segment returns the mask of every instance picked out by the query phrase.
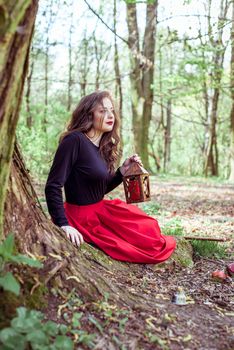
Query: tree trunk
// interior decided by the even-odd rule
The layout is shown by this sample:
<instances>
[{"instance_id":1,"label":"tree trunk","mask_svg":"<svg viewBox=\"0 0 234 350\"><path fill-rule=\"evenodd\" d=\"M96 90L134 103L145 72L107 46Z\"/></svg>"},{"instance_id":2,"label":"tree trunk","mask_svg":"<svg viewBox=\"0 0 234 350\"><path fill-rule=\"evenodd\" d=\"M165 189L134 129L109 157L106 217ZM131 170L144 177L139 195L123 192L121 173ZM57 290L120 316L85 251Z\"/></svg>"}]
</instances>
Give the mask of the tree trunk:
<instances>
[{"instance_id":1,"label":"tree trunk","mask_svg":"<svg viewBox=\"0 0 234 350\"><path fill-rule=\"evenodd\" d=\"M232 1L232 20L231 41L231 57L230 78L231 90L232 106L230 116L230 120L231 124L230 129L230 172L229 181L234 182L234 1Z\"/></svg>"},{"instance_id":2,"label":"tree trunk","mask_svg":"<svg viewBox=\"0 0 234 350\"><path fill-rule=\"evenodd\" d=\"M87 36L87 32L85 29L84 39L83 37L82 43L82 47L84 51L85 52L82 52L83 55L81 65L79 71L81 75L80 90L81 88L81 96L85 96L86 95L87 79L88 69L87 65L88 57L88 40L86 36Z\"/></svg>"},{"instance_id":3,"label":"tree trunk","mask_svg":"<svg viewBox=\"0 0 234 350\"><path fill-rule=\"evenodd\" d=\"M95 86L95 88L97 91L100 87L100 63L102 55L102 50L101 46L99 51L98 47L98 43L94 32L93 34L94 46L95 55L96 65Z\"/></svg>"},{"instance_id":4,"label":"tree trunk","mask_svg":"<svg viewBox=\"0 0 234 350\"><path fill-rule=\"evenodd\" d=\"M144 98L143 114L142 119L142 129L143 129L141 141L141 153L144 164L149 169L148 149L149 137L149 131L150 123L152 115L153 95L153 89L152 87L154 79L154 62L156 34L156 29L157 7L158 2L157 0L152 3L147 2L146 16L146 23L144 36L143 47L143 55L151 62L148 66L143 68L143 77L142 82Z\"/></svg>"},{"instance_id":5,"label":"tree trunk","mask_svg":"<svg viewBox=\"0 0 234 350\"><path fill-rule=\"evenodd\" d=\"M143 54L140 54L140 46L137 19L136 3L127 3L127 18L129 38L128 37L129 46L131 53L130 57L131 63L131 70L132 72L130 76L131 82L131 97L133 121L133 126L135 149L137 153L139 153L142 159L144 166L149 169L148 144L149 140L149 127L151 119L153 99L153 91L152 87L154 74L154 62L155 40L157 9L157 0L152 3L147 2L146 13L146 23L143 44Z\"/></svg>"},{"instance_id":6,"label":"tree trunk","mask_svg":"<svg viewBox=\"0 0 234 350\"><path fill-rule=\"evenodd\" d=\"M141 155L141 148L140 150L141 140L140 138L141 134L141 127L143 110L142 95L142 87L141 82L142 76L138 57L137 59L137 54L140 50L139 36L137 20L136 3L127 3L127 19L129 38L128 36L129 47L131 51L130 56L131 76L130 74L131 86L131 98L132 114L133 128L135 151Z\"/></svg>"},{"instance_id":7,"label":"tree trunk","mask_svg":"<svg viewBox=\"0 0 234 350\"><path fill-rule=\"evenodd\" d=\"M71 110L72 100L72 92L73 78L72 80L73 66L74 68L72 61L72 43L73 25L73 12L71 12L69 20L70 20L69 34L68 53L69 64L68 65L68 89L67 93L68 95L67 106L67 110L69 111Z\"/></svg>"},{"instance_id":8,"label":"tree trunk","mask_svg":"<svg viewBox=\"0 0 234 350\"><path fill-rule=\"evenodd\" d=\"M5 199L14 144L16 127L19 115L19 110L21 102L24 82L27 73L29 50L38 4L38 0L22 0L17 2L13 5L7 1L2 2L4 6L0 6L1 16L1 21L6 21L1 25L0 40L1 47L0 56L0 144L0 241L2 237L3 214Z\"/></svg>"},{"instance_id":9,"label":"tree trunk","mask_svg":"<svg viewBox=\"0 0 234 350\"><path fill-rule=\"evenodd\" d=\"M206 176L210 174L213 176L218 176L218 156L217 137L216 133L217 121L218 106L220 91L220 85L222 77L224 56L225 52L225 47L222 41L223 29L223 22L226 17L229 4L228 4L227 0L221 0L220 5L220 10L218 22L218 31L217 38L218 39L214 40L214 34L212 31L212 26L210 22L210 16L208 16L208 25L209 39L214 51L213 61L214 65L211 75L211 80L214 87L213 89L213 93L211 97L211 106L207 121L207 127L205 147L204 151L205 159L204 172ZM209 0L209 13L210 15L211 1L213 0Z\"/></svg>"},{"instance_id":10,"label":"tree trunk","mask_svg":"<svg viewBox=\"0 0 234 350\"><path fill-rule=\"evenodd\" d=\"M164 172L167 172L168 168L168 165L170 161L171 140L171 109L172 103L170 97L167 102L166 118L167 116L166 125L164 131Z\"/></svg>"},{"instance_id":11,"label":"tree trunk","mask_svg":"<svg viewBox=\"0 0 234 350\"><path fill-rule=\"evenodd\" d=\"M123 120L122 115L123 100L122 87L121 79L120 75L119 58L118 47L117 42L117 38L115 34L114 39L114 62L115 76L116 86L115 97L117 101L117 98L119 102L118 107L120 119L121 121ZM114 24L114 30L116 33L116 0L114 0L114 8L113 12ZM122 152L123 139L122 124L121 122L120 136L121 152Z\"/></svg>"},{"instance_id":12,"label":"tree trunk","mask_svg":"<svg viewBox=\"0 0 234 350\"><path fill-rule=\"evenodd\" d=\"M34 61L33 52L33 48L32 46L31 53L31 62L29 70L29 73L27 77L27 85L25 97L26 103L27 116L26 121L27 128L31 129L32 127L33 121L31 109L30 104L31 87L31 83L34 69Z\"/></svg>"}]
</instances>

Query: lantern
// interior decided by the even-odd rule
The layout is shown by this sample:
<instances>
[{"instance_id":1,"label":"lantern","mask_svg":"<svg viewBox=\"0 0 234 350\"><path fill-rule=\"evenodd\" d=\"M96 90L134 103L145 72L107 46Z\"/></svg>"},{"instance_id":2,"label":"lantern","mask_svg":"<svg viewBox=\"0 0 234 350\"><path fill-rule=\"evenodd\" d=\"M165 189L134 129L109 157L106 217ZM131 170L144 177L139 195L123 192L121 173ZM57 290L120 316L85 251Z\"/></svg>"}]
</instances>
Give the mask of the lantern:
<instances>
[{"instance_id":1,"label":"lantern","mask_svg":"<svg viewBox=\"0 0 234 350\"><path fill-rule=\"evenodd\" d=\"M146 170L137 163L133 162L130 166L128 170L125 174L123 178L123 182L124 186L126 201L128 203L134 203L147 201L151 200L150 199L149 173Z\"/></svg>"}]
</instances>

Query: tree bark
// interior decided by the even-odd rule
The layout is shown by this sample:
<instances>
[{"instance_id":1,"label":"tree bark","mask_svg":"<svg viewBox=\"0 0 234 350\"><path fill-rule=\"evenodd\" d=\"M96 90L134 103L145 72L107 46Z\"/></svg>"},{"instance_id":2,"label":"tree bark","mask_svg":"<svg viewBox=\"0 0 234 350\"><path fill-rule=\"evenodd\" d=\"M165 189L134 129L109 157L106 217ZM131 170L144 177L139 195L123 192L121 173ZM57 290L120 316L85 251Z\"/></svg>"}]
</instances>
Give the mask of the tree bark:
<instances>
[{"instance_id":1,"label":"tree bark","mask_svg":"<svg viewBox=\"0 0 234 350\"><path fill-rule=\"evenodd\" d=\"M33 47L32 45L31 54L31 62L28 75L27 78L27 84L25 97L26 103L27 116L26 121L27 128L31 129L32 128L33 120L31 108L30 104L31 88L31 84L34 68L34 62L33 51Z\"/></svg>"},{"instance_id":2,"label":"tree bark","mask_svg":"<svg viewBox=\"0 0 234 350\"><path fill-rule=\"evenodd\" d=\"M149 169L148 144L149 140L149 128L152 115L153 93L152 87L154 74L154 58L156 30L157 7L158 1L147 2L146 11L146 21L142 52L144 53L140 55L140 46L137 19L136 3L127 3L127 18L129 38L128 37L129 46L131 53L131 66L132 74L130 75L131 83L131 97L133 121L133 126L135 149L137 153L139 153L142 159L144 166Z\"/></svg>"},{"instance_id":3,"label":"tree bark","mask_svg":"<svg viewBox=\"0 0 234 350\"><path fill-rule=\"evenodd\" d=\"M232 20L231 41L231 61L230 74L230 78L232 105L230 116L230 166L230 172L229 181L234 182L234 1L232 1Z\"/></svg>"},{"instance_id":4,"label":"tree bark","mask_svg":"<svg viewBox=\"0 0 234 350\"><path fill-rule=\"evenodd\" d=\"M95 83L95 88L97 91L100 87L100 63L102 56L102 43L99 44L100 48L98 48L98 42L94 32L93 34L94 48L96 64L96 68Z\"/></svg>"},{"instance_id":5,"label":"tree bark","mask_svg":"<svg viewBox=\"0 0 234 350\"><path fill-rule=\"evenodd\" d=\"M127 3L127 19L129 38L128 36L129 47L131 51L130 56L131 76L130 74L131 86L131 96L132 116L133 128L135 151L141 155L141 151L140 146L141 142L140 138L141 134L141 126L143 110L142 105L143 105L142 100L143 100L142 96L141 75L141 70L139 65L139 61L137 57L137 53L139 53L140 49L139 36L137 20L136 3Z\"/></svg>"},{"instance_id":6,"label":"tree bark","mask_svg":"<svg viewBox=\"0 0 234 350\"><path fill-rule=\"evenodd\" d=\"M218 39L214 40L214 35L210 21L210 17L208 14L208 25L209 39L214 51L213 59L214 67L211 74L211 79L213 86L214 84L213 92L211 96L211 106L210 110L208 114L207 124L206 139L204 150L205 161L204 170L205 175L211 174L213 176L218 176L218 158L217 135L217 130L216 132L217 122L218 106L220 91L220 85L222 77L223 69L223 63L225 51L225 47L222 41L223 29L223 22L226 17L229 4L228 4L227 0L221 0L220 5L220 10L218 22L218 31L217 38ZM211 4L212 0L209 0L209 11L210 13Z\"/></svg>"},{"instance_id":7,"label":"tree bark","mask_svg":"<svg viewBox=\"0 0 234 350\"><path fill-rule=\"evenodd\" d=\"M69 34L68 51L68 57L69 61L68 68L68 89L67 93L68 95L67 106L67 110L69 111L71 110L72 100L72 93L73 77L72 79L74 64L73 66L72 59L72 42L73 26L74 28L73 21L73 11L72 13L71 11L69 20L70 20Z\"/></svg>"},{"instance_id":8,"label":"tree bark","mask_svg":"<svg viewBox=\"0 0 234 350\"><path fill-rule=\"evenodd\" d=\"M87 68L88 54L88 45L87 32L85 29L85 34L81 44L82 44L83 51L82 49L82 56L83 54L82 60L79 71L81 76L80 83L81 96L85 96L86 94L87 82L88 66Z\"/></svg>"},{"instance_id":9,"label":"tree bark","mask_svg":"<svg viewBox=\"0 0 234 350\"><path fill-rule=\"evenodd\" d=\"M170 98L167 100L166 119L166 125L164 129L164 172L167 172L168 168L168 165L170 161L171 145L171 118L172 112L171 114L172 102Z\"/></svg>"},{"instance_id":10,"label":"tree bark","mask_svg":"<svg viewBox=\"0 0 234 350\"><path fill-rule=\"evenodd\" d=\"M0 241L2 237L3 225L3 216L5 199L10 169L10 165L12 156L15 138L15 132L19 114L19 110L21 102L24 82L27 73L29 50L38 4L38 0L22 0L17 2L13 5L7 1L3 1L2 5L0 5L1 19L0 43L1 47L0 56L0 142L0 229Z\"/></svg>"},{"instance_id":11,"label":"tree bark","mask_svg":"<svg viewBox=\"0 0 234 350\"><path fill-rule=\"evenodd\" d=\"M121 121L123 120L122 112L123 106L123 101L122 84L120 74L119 59L119 55L116 34L114 37L114 60L115 80L116 84L115 82L116 87L115 92L115 97L117 101L118 99L118 108L119 116ZM116 0L114 0L113 19L114 17L114 30L116 33L116 21L117 23L116 14ZM121 122L120 134L121 153L122 153L123 139L123 135L122 124Z\"/></svg>"}]
</instances>

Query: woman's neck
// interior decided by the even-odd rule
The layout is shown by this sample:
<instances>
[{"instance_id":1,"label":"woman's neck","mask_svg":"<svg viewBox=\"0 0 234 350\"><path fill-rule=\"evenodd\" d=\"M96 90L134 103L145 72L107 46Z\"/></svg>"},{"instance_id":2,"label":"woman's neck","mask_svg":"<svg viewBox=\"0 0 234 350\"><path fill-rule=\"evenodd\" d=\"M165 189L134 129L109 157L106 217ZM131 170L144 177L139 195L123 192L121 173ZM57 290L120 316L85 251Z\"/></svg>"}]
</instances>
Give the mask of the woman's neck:
<instances>
[{"instance_id":1,"label":"woman's neck","mask_svg":"<svg viewBox=\"0 0 234 350\"><path fill-rule=\"evenodd\" d=\"M89 132L85 133L85 134L91 142L92 142L97 146L101 145L100 144L100 143L103 133L100 132L100 133L91 129Z\"/></svg>"}]
</instances>

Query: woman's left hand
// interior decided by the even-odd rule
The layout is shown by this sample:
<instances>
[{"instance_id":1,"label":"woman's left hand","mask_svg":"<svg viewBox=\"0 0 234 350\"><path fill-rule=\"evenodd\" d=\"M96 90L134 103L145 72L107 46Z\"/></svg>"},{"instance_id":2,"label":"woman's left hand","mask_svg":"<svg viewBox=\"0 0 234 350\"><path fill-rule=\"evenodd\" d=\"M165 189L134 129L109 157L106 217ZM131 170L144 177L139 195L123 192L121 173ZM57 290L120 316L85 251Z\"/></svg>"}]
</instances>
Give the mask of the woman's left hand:
<instances>
[{"instance_id":1,"label":"woman's left hand","mask_svg":"<svg viewBox=\"0 0 234 350\"><path fill-rule=\"evenodd\" d=\"M141 159L138 155L139 154L135 154L125 160L121 167L120 166L120 171L122 174L123 175L128 171L129 167L130 166L132 162L136 162L137 163L141 166L143 166Z\"/></svg>"}]
</instances>

